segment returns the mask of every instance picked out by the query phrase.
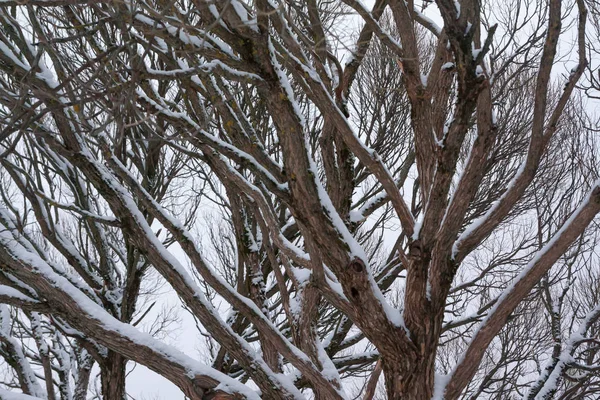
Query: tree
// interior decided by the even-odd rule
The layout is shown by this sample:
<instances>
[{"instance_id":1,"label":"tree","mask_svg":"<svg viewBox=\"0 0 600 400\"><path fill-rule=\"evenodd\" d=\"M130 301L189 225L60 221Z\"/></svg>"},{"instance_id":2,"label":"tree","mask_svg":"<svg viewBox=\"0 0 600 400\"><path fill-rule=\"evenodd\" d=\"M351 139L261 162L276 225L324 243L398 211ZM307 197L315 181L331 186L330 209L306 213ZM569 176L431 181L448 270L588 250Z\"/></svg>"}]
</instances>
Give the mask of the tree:
<instances>
[{"instance_id":1,"label":"tree","mask_svg":"<svg viewBox=\"0 0 600 400\"><path fill-rule=\"evenodd\" d=\"M125 399L127 362L141 363L176 384L189 399L317 399L374 398L382 375L387 399L463 398L594 398L600 390L598 347L600 296L597 243L600 189L594 115L586 111L586 95L593 97L598 85L586 57L597 53L586 21L598 22L597 6L582 0L495 4L468 0L424 2L376 0L371 8L356 0L132 1L7 0L0 3L0 142L1 146L0 265L0 352L8 369L3 385L39 399L85 399L93 383L91 369L98 366L102 399ZM167 282L207 338L208 362L199 361L162 342L156 334L170 322L162 313L149 334L138 329L152 314L157 285ZM567 45L574 47L572 60L561 55ZM209 221L201 211L216 210ZM440 14L441 26L428 16ZM0 398L13 393L0 388Z\"/></svg>"}]
</instances>

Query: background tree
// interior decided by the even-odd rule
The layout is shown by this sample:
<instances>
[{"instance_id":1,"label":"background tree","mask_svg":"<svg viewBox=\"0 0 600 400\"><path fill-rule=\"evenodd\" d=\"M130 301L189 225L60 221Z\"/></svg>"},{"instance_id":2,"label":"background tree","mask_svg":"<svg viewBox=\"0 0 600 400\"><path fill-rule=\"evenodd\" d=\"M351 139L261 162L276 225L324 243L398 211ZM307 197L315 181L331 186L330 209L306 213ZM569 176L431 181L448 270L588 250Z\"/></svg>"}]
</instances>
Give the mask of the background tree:
<instances>
[{"instance_id":1,"label":"background tree","mask_svg":"<svg viewBox=\"0 0 600 400\"><path fill-rule=\"evenodd\" d=\"M174 383L189 399L372 399L383 391L388 399L461 398L594 398L600 389L598 341L600 309L597 250L600 197L595 116L586 110L598 87L592 60L596 53L597 5L581 0L520 1L502 5L468 0L427 2L376 0L370 8L357 1L126 1L11 0L0 2L0 193L0 352L7 369L0 397L10 398L15 390L37 399L83 399L94 392L93 366L99 371L99 396L109 400L126 398L126 363L140 363ZM193 359L160 339L174 317L153 311L158 286L165 284L176 293L206 339L206 360Z\"/></svg>"}]
</instances>

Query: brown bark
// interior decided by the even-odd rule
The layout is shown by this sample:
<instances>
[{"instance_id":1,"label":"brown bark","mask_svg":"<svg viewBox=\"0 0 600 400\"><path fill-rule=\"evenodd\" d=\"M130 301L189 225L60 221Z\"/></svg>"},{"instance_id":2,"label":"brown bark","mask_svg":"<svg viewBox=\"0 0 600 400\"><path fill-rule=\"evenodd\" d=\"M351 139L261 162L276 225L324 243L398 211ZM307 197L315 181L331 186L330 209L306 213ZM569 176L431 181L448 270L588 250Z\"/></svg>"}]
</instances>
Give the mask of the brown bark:
<instances>
[{"instance_id":1,"label":"brown bark","mask_svg":"<svg viewBox=\"0 0 600 400\"><path fill-rule=\"evenodd\" d=\"M100 364L101 376L101 387L103 399L108 400L124 400L126 397L125 387L126 367L126 359L120 354L110 351L109 351L104 363Z\"/></svg>"},{"instance_id":2,"label":"brown bark","mask_svg":"<svg viewBox=\"0 0 600 400\"><path fill-rule=\"evenodd\" d=\"M79 365L78 372L78 378L75 384L75 389L73 395L73 400L86 400L87 398L88 389L92 368L93 362L90 356L87 356L85 360L82 360L82 364Z\"/></svg>"},{"instance_id":3,"label":"brown bark","mask_svg":"<svg viewBox=\"0 0 600 400\"><path fill-rule=\"evenodd\" d=\"M377 0L371 12L356 0L343 0L365 19L352 60L344 69L329 51L322 1L308 0L308 25L295 26L299 3L278 7L265 0L250 1L246 11L256 12L256 27L246 21L232 3L195 1L191 20L167 2L142 6L134 16L125 6L90 8L103 16L95 27L109 44L113 30L125 39L114 57L119 63L88 61L99 73L103 88L91 93L60 60L61 44L88 49L99 57L108 50L85 38L97 34L92 30L53 42L36 32L53 64L61 89L49 85L36 62L41 59L12 31L1 37L0 68L9 85L36 97L36 105L18 100L11 90L0 88L2 106L17 115L3 121L2 139L16 137L0 158L28 210L14 212L20 225L34 224L48 246L65 260L84 290L54 284L65 277L49 266L45 276L37 264L8 245L0 247L0 276L11 286L24 281L40 301L2 292L0 299L26 310L37 310L65 320L69 327L110 350L100 365L103 397L109 400L124 400L126 360L143 363L176 384L191 399L235 399L244 395L214 390L229 379L252 380L267 399L291 399L298 396L281 383L282 361L299 371L298 388L311 388L317 399L340 399L340 382L321 372L327 359L320 351L322 329L337 329L325 353L331 358L365 339L378 350L362 359L363 371L378 358L365 398L372 398L380 372L384 374L388 399L429 399L433 393L437 352L449 294L461 262L503 223L531 188L558 127L559 121L585 67L585 6L579 1L579 63L550 111L548 100L562 22L561 0L549 0L548 28L536 77L529 149L521 155L525 162L510 186L502 184L500 201L477 206L490 212L459 237L474 210L500 132L493 119L494 88L485 63L495 28L491 27L482 46L480 4L472 0L448 0L436 1L445 24L441 32L417 13L413 1ZM228 188L222 207L230 212L237 238L237 287L230 286L206 260L189 230L194 217L180 225L161 204L165 190L154 186L166 151L184 154L202 165L196 170L211 176L205 181ZM410 107L409 150L397 154L408 161L400 168L365 146L348 114L347 101L373 35L389 48L402 71L402 90ZM138 271L141 257L167 281L211 337L221 345L212 367L231 376L200 374L190 377L186 363L130 336L118 322L131 322L146 266ZM600 193L597 187L584 207L503 296L479 310L489 313L447 386L447 399L458 398L475 374L489 345L506 324L510 315L600 211ZM21 147L32 147L27 162L45 157L51 161L32 165L50 171L49 178L65 165L83 177L90 190L74 189L75 197L98 196L102 212L108 205L116 220L105 223L127 242L126 276L108 266L121 244L105 251L100 227L89 226L75 240L57 233L62 221L47 215L75 209L45 196L49 186L39 175L29 181L21 165L12 164ZM362 218L383 209L382 219L400 219L401 231L388 264L379 270L365 234L349 221L354 191L365 188L386 195L363 210ZM203 283L238 314L233 322L224 323L151 229L156 220L186 255ZM97 107L102 118L119 126L121 137L113 142L110 133L86 125L86 101ZM404 269L406 274L402 311L385 304L381 292L390 288ZM417 34L419 22L438 40L431 66L425 66ZM402 188L414 161L417 172L413 208L408 207ZM396 42L379 21L387 6L400 40ZM53 389L50 358L41 353L49 399ZM84 398L91 369L83 368L75 397ZM29 230L2 221L17 242ZM120 307L110 301L103 292L125 289ZM259 250L246 242L260 227L264 242ZM312 274L309 280L299 284L291 268L303 268ZM106 318L119 317L116 328L93 314L98 305ZM295 291L302 313L293 314L288 296ZM465 149L470 155L458 184L454 186ZM132 156L137 141L150 142L142 156ZM266 294L264 284L274 270L277 287ZM356 184L357 176L375 181L373 188ZM80 31L74 5L65 11ZM49 0L44 6L72 6L69 1ZM257 357L249 346L255 339L263 354ZM320 306L327 307L329 321L320 321ZM257 96L261 110L248 118ZM478 136L464 149L475 127ZM20 139L32 130L37 140ZM355 338L346 338L353 328L361 331ZM43 251L22 246L37 257ZM128 46L145 48L144 57ZM354 169L354 156L359 160L360 175ZM94 305L77 303L82 295ZM283 315L291 328L281 330ZM5 52L15 41L19 51ZM279 290L279 305L270 301ZM160 82L158 92L148 79ZM24 5L39 5L40 1L24 1ZM176 169L168 179L179 179ZM183 68L183 58L193 67Z\"/></svg>"},{"instance_id":4,"label":"brown bark","mask_svg":"<svg viewBox=\"0 0 600 400\"><path fill-rule=\"evenodd\" d=\"M367 383L364 396L363 395L363 400L372 400L375 394L376 389L378 381L382 371L382 364L381 360L378 360L374 369Z\"/></svg>"}]
</instances>

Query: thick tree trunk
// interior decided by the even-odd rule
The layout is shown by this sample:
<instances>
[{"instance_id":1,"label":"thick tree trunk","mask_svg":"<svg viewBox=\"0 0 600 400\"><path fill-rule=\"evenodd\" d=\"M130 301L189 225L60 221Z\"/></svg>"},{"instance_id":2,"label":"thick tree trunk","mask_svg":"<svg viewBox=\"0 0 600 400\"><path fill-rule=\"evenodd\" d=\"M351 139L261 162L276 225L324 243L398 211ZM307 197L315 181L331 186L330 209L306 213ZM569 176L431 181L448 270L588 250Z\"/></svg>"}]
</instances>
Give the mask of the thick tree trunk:
<instances>
[{"instance_id":1,"label":"thick tree trunk","mask_svg":"<svg viewBox=\"0 0 600 400\"><path fill-rule=\"evenodd\" d=\"M412 371L404 371L399 368L397 362L387 362L383 358L383 370L385 379L387 396L388 400L422 400L429 399L433 396L435 373L435 355L419 359Z\"/></svg>"},{"instance_id":2,"label":"thick tree trunk","mask_svg":"<svg viewBox=\"0 0 600 400\"><path fill-rule=\"evenodd\" d=\"M103 399L106 400L125 400L125 394L126 360L122 355L114 352L109 352L105 363L101 367L101 383Z\"/></svg>"},{"instance_id":3,"label":"thick tree trunk","mask_svg":"<svg viewBox=\"0 0 600 400\"><path fill-rule=\"evenodd\" d=\"M388 399L416 400L431 399L434 390L436 353L443 321L444 309L444 301L438 301L429 294L429 283L428 272L432 267L430 253L423 251L420 243L413 243L411 251L413 259L409 269L407 279L404 309L404 321L410 333L410 338L417 349L416 357L408 364L398 362L399 356L382 354L383 368L386 384Z\"/></svg>"}]
</instances>

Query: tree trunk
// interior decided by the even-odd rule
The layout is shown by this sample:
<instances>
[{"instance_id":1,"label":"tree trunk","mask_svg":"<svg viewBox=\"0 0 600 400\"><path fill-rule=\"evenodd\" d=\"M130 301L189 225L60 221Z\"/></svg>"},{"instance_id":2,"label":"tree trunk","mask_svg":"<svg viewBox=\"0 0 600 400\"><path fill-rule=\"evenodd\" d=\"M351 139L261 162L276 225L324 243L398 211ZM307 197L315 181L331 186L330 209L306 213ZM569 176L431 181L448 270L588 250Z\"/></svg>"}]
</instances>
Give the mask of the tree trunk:
<instances>
[{"instance_id":1,"label":"tree trunk","mask_svg":"<svg viewBox=\"0 0 600 400\"><path fill-rule=\"evenodd\" d=\"M113 352L109 352L105 363L101 367L101 381L103 400L125 400L125 394L126 360L121 354Z\"/></svg>"},{"instance_id":2,"label":"tree trunk","mask_svg":"<svg viewBox=\"0 0 600 400\"><path fill-rule=\"evenodd\" d=\"M87 365L81 368L79 368L78 379L76 383L75 390L73 396L73 400L87 400L88 387L91 373L91 369L92 363L90 363L88 368Z\"/></svg>"},{"instance_id":3,"label":"tree trunk","mask_svg":"<svg viewBox=\"0 0 600 400\"><path fill-rule=\"evenodd\" d=\"M386 387L387 397L390 400L427 400L432 398L433 394L435 374L435 355L431 355L418 360L412 371L403 371L398 367L399 363L386 361L384 357L382 361Z\"/></svg>"},{"instance_id":4,"label":"tree trunk","mask_svg":"<svg viewBox=\"0 0 600 400\"><path fill-rule=\"evenodd\" d=\"M410 339L417 349L415 359L408 364L398 362L399 355L382 355L384 374L388 399L416 400L431 399L433 395L435 376L435 365L436 355L444 314L444 302L435 301L429 294L429 272L432 268L430 252L424 252L420 242L414 242L411 249L413 259L407 276L407 280L404 309L404 321L410 333Z\"/></svg>"}]
</instances>

